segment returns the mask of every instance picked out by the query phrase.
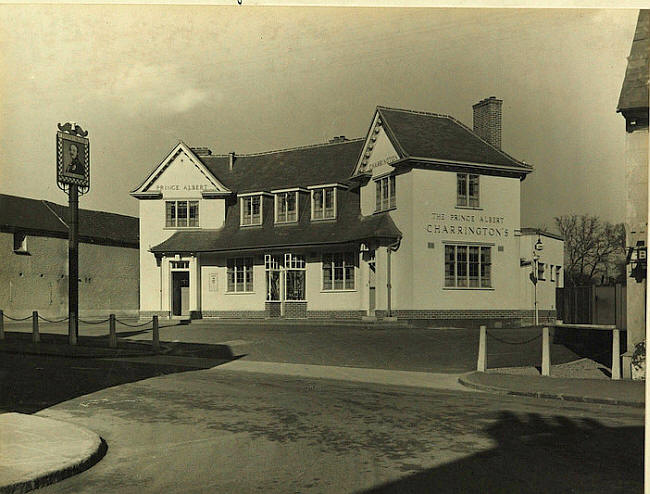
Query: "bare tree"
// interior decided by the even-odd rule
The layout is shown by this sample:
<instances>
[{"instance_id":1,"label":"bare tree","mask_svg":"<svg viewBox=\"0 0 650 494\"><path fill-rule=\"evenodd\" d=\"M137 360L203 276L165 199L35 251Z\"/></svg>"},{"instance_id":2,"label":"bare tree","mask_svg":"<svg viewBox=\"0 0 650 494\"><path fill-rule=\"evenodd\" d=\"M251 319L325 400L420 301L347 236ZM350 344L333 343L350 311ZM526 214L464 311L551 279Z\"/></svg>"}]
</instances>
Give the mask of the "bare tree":
<instances>
[{"instance_id":1,"label":"bare tree","mask_svg":"<svg viewBox=\"0 0 650 494\"><path fill-rule=\"evenodd\" d=\"M596 279L619 275L621 259L625 254L625 230L623 224L613 224L601 221L599 217L586 215L568 215L555 218L556 224L565 241L565 284L577 286L596 283Z\"/></svg>"}]
</instances>

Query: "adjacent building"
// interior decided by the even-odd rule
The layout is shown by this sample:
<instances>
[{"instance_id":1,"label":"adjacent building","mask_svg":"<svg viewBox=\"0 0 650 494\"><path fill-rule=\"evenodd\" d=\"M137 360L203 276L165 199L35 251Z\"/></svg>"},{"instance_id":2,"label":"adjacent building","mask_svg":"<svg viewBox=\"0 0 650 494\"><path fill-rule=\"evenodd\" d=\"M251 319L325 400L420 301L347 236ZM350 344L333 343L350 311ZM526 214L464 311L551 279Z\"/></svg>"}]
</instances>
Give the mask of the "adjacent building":
<instances>
[{"instance_id":1,"label":"adjacent building","mask_svg":"<svg viewBox=\"0 0 650 494\"><path fill-rule=\"evenodd\" d=\"M24 317L36 310L45 317L56 318L66 317L68 309L68 207L47 201L0 194L0 250L2 257L0 264L0 308L10 317ZM138 268L139 261L138 218L105 212L79 209L79 296L80 318L114 313L123 315L138 314L139 279Z\"/></svg>"},{"instance_id":2,"label":"adjacent building","mask_svg":"<svg viewBox=\"0 0 650 494\"><path fill-rule=\"evenodd\" d=\"M142 316L225 318L394 318L432 325L474 325L488 321L492 326L532 323L536 304L541 321L555 319L555 287L562 286L563 240L520 225L521 183L533 168L501 150L501 101L492 96L474 105L474 129L470 129L449 115L377 106L364 138L350 140L340 136L324 144L253 154L213 155L208 148L190 148L181 141L132 193L140 205L140 310Z\"/></svg>"},{"instance_id":3,"label":"adjacent building","mask_svg":"<svg viewBox=\"0 0 650 494\"><path fill-rule=\"evenodd\" d=\"M648 176L649 156L648 152L650 48L650 10L641 10L639 16L628 60L627 68L619 99L617 111L625 118L626 126L625 153L626 187L626 246L637 249L634 254L637 258L639 250L647 249L648 233ZM627 351L623 358L623 369L625 373L629 372L631 359L635 345L646 338L646 308L647 278L645 260L628 264L628 274L638 276L638 281L631 277L627 281ZM631 273L634 268L641 269L643 273Z\"/></svg>"}]
</instances>

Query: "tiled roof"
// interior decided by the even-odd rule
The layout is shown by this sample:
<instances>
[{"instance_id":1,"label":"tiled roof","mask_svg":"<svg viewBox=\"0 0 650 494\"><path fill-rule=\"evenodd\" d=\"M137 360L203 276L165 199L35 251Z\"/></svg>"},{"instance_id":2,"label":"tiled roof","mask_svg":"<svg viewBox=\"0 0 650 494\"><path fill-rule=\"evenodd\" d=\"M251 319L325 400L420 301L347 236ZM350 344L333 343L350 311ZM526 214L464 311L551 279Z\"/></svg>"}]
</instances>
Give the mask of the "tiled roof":
<instances>
[{"instance_id":1,"label":"tiled roof","mask_svg":"<svg viewBox=\"0 0 650 494\"><path fill-rule=\"evenodd\" d=\"M10 195L0 194L0 231L23 231L63 238L68 238L69 208L52 202ZM98 243L139 247L139 218L107 212L79 209L79 229L80 241L90 243Z\"/></svg>"},{"instance_id":2,"label":"tiled roof","mask_svg":"<svg viewBox=\"0 0 650 494\"><path fill-rule=\"evenodd\" d=\"M401 237L401 233L397 228L387 212L362 218L359 211L359 195L355 192L339 190L339 208L336 221L320 221L314 222L310 221L309 200L300 200L299 223L287 225L274 225L273 208L263 206L263 226L247 227L240 227L239 205L234 205L229 208L226 223L222 229L212 230L178 231L165 241L150 250L155 253L186 252L211 252L277 248L350 243L372 238L387 239L393 240Z\"/></svg>"},{"instance_id":3,"label":"tiled roof","mask_svg":"<svg viewBox=\"0 0 650 494\"><path fill-rule=\"evenodd\" d=\"M406 157L445 160L517 167L528 171L531 167L515 159L485 141L464 125L450 116L432 113L390 108L379 106L378 110L384 126L392 141L398 145L398 150Z\"/></svg>"},{"instance_id":4,"label":"tiled roof","mask_svg":"<svg viewBox=\"0 0 650 494\"><path fill-rule=\"evenodd\" d=\"M229 170L229 156L199 156L211 173L232 190L240 193L333 183L342 182L348 179L352 173L363 144L363 138L332 143L323 144L256 154L236 155L233 170Z\"/></svg>"},{"instance_id":5,"label":"tiled roof","mask_svg":"<svg viewBox=\"0 0 650 494\"><path fill-rule=\"evenodd\" d=\"M625 76L618 104L618 111L630 110L636 108L648 108L649 104L650 42L650 10L641 10L639 14L637 25L631 49Z\"/></svg>"}]
</instances>

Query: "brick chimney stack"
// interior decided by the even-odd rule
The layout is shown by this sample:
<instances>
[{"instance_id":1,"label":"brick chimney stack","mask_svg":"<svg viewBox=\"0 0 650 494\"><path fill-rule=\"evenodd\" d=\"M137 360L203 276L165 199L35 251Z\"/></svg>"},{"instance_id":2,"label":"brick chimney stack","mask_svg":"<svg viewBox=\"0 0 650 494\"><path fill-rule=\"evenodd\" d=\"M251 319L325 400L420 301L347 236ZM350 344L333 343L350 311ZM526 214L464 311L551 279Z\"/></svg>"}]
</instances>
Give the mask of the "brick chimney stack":
<instances>
[{"instance_id":1,"label":"brick chimney stack","mask_svg":"<svg viewBox=\"0 0 650 494\"><path fill-rule=\"evenodd\" d=\"M473 105L473 129L476 134L497 148L501 150L502 118L502 105L503 101L492 96Z\"/></svg>"}]
</instances>

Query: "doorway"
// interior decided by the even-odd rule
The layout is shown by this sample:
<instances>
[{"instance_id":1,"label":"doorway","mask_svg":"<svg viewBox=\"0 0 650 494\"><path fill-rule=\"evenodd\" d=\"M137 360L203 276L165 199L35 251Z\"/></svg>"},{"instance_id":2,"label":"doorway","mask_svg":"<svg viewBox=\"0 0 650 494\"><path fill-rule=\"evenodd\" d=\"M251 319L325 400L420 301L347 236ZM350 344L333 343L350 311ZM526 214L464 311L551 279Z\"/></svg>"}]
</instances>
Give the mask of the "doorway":
<instances>
[{"instance_id":1,"label":"doorway","mask_svg":"<svg viewBox=\"0 0 650 494\"><path fill-rule=\"evenodd\" d=\"M172 316L185 316L189 315L189 301L190 297L189 288L189 271L172 271Z\"/></svg>"}]
</instances>

